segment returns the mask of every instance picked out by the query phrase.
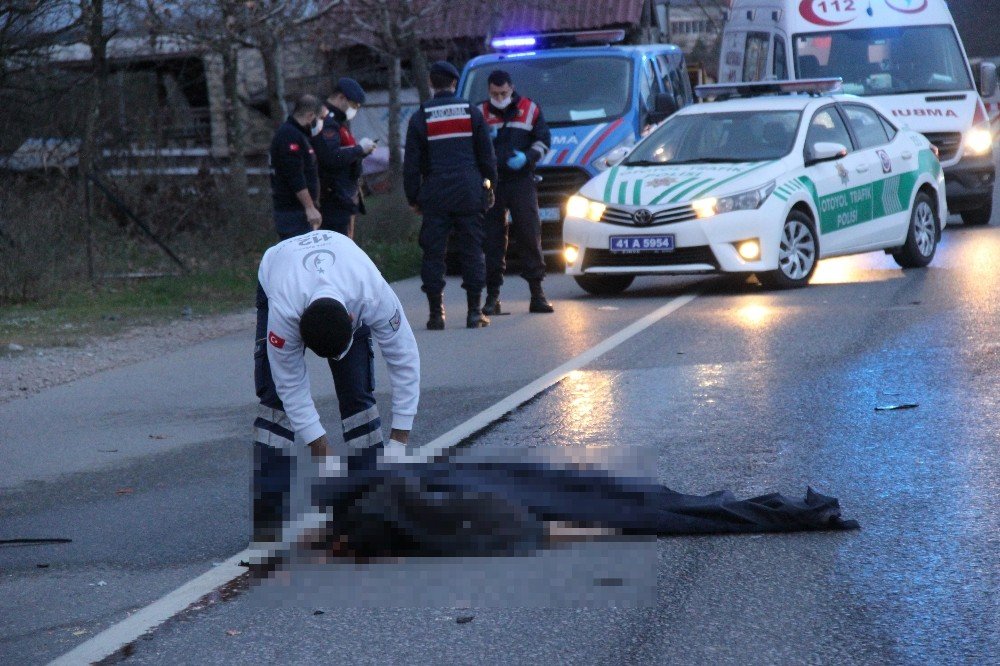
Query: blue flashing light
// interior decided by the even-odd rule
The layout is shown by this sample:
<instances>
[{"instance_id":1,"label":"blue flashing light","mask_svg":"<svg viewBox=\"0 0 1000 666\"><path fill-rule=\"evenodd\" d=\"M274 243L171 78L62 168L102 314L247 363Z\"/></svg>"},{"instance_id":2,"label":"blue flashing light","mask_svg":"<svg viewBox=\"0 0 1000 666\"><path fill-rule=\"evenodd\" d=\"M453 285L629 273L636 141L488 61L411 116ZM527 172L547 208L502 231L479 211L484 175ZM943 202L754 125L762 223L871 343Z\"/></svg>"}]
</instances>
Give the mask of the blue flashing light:
<instances>
[{"instance_id":1,"label":"blue flashing light","mask_svg":"<svg viewBox=\"0 0 1000 666\"><path fill-rule=\"evenodd\" d=\"M494 38L491 42L491 46L495 49L499 50L504 49L509 49L530 48L535 46L537 42L536 38L532 36L518 36L514 37L504 37Z\"/></svg>"}]
</instances>

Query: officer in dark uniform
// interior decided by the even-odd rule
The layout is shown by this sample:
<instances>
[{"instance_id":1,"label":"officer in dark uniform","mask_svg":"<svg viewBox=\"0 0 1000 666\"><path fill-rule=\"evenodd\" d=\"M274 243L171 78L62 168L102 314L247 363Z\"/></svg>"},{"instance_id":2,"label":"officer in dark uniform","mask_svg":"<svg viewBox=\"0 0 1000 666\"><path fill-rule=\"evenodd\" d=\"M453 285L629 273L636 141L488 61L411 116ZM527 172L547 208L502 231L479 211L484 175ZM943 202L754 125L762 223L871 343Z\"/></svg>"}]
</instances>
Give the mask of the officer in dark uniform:
<instances>
[{"instance_id":1,"label":"officer in dark uniform","mask_svg":"<svg viewBox=\"0 0 1000 666\"><path fill-rule=\"evenodd\" d=\"M295 101L292 113L276 132L270 146L270 173L275 229L280 238L284 239L319 229L322 217L317 205L319 190L317 164L310 137L316 131L320 104L314 95L303 95Z\"/></svg>"},{"instance_id":2,"label":"officer in dark uniform","mask_svg":"<svg viewBox=\"0 0 1000 666\"><path fill-rule=\"evenodd\" d=\"M375 144L371 139L362 138L360 142L356 141L350 130L350 123L365 100L365 92L356 80L342 77L324 103L329 113L321 120L320 130L312 139L318 163L320 186L320 212L322 216L322 228L332 230L353 238L355 215L366 212L360 189L363 159L374 150Z\"/></svg>"},{"instance_id":3,"label":"officer in dark uniform","mask_svg":"<svg viewBox=\"0 0 1000 666\"><path fill-rule=\"evenodd\" d=\"M511 230L516 240L522 264L522 276L528 283L531 297L528 311L534 313L552 313L553 308L546 298L542 286L545 268L541 245L541 229L534 172L535 165L545 156L551 146L551 135L539 106L528 98L517 95L510 74L496 69L488 77L489 99L481 103L481 110L490 129L497 158L499 175L495 206L487 213L485 223L486 233L485 250L487 295L484 312L489 315L501 314L499 291L503 281L508 240L507 212L510 211Z\"/></svg>"},{"instance_id":4,"label":"officer in dark uniform","mask_svg":"<svg viewBox=\"0 0 1000 666\"><path fill-rule=\"evenodd\" d=\"M467 292L467 328L479 328L490 324L481 309L482 292L485 282L485 268L483 250L483 214L492 204L492 186L497 176L496 161L488 130L481 113L476 107L455 95L459 72L453 65L439 60L431 66L429 79L434 95L411 116L407 132L404 165L404 190L410 205L423 216L419 241L424 254L421 270L422 287L428 298L430 314L427 328L434 330L444 329L443 293L447 243L453 228L463 264L463 287Z\"/></svg>"}]
</instances>

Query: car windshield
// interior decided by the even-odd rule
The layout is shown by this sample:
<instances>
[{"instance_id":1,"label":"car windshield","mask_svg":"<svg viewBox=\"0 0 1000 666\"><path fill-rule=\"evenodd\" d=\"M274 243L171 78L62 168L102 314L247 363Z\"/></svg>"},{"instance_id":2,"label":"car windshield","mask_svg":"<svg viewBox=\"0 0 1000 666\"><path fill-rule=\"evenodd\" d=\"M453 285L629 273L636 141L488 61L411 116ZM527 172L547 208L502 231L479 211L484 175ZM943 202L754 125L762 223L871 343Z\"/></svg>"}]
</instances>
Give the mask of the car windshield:
<instances>
[{"instance_id":1,"label":"car windshield","mask_svg":"<svg viewBox=\"0 0 1000 666\"><path fill-rule=\"evenodd\" d=\"M674 116L638 145L624 163L632 166L705 162L745 162L777 159L789 153L793 147L801 113L796 110L754 111L695 113Z\"/></svg>"},{"instance_id":2,"label":"car windshield","mask_svg":"<svg viewBox=\"0 0 1000 666\"><path fill-rule=\"evenodd\" d=\"M844 81L844 92L859 95L879 95L972 90L972 84L965 60L953 29L946 25L934 26L914 26L858 30L847 30L795 35L794 39L795 67L798 78L841 77Z\"/></svg>"},{"instance_id":3,"label":"car windshield","mask_svg":"<svg viewBox=\"0 0 1000 666\"><path fill-rule=\"evenodd\" d=\"M555 125L594 124L620 116L628 109L631 90L632 63L629 59L618 57L520 57L477 67L469 71L462 93L463 97L473 102L479 102L488 98L487 79L491 71L501 69L510 73L517 91L537 102L543 110L547 123Z\"/></svg>"}]
</instances>

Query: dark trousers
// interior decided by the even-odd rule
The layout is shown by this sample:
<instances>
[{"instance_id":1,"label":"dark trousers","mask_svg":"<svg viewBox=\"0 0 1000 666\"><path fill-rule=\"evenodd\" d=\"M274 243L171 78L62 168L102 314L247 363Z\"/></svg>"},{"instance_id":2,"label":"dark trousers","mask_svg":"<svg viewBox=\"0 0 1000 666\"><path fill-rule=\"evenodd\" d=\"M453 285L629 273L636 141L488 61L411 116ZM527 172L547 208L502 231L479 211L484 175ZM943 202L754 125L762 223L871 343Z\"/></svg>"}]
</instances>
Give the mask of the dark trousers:
<instances>
[{"instance_id":1,"label":"dark trousers","mask_svg":"<svg viewBox=\"0 0 1000 666\"><path fill-rule=\"evenodd\" d=\"M441 294L445 286L446 254L449 237L454 229L455 233L454 240L462 261L463 289L474 292L481 292L485 283L485 265L482 247L484 237L483 218L481 214L464 214L424 210L419 240L423 253L421 269L422 289L426 294Z\"/></svg>"},{"instance_id":2,"label":"dark trousers","mask_svg":"<svg viewBox=\"0 0 1000 666\"><path fill-rule=\"evenodd\" d=\"M283 240L295 236L311 232L313 229L307 218L306 214L304 210L297 210L295 211L273 211L273 219L277 235Z\"/></svg>"},{"instance_id":3,"label":"dark trousers","mask_svg":"<svg viewBox=\"0 0 1000 666\"><path fill-rule=\"evenodd\" d=\"M344 209L329 207L321 207L320 212L322 216L322 221L321 228L339 233L353 239L354 235L355 213Z\"/></svg>"},{"instance_id":4,"label":"dark trousers","mask_svg":"<svg viewBox=\"0 0 1000 666\"><path fill-rule=\"evenodd\" d=\"M267 335L268 301L263 289L258 284L257 297L257 321L254 352L256 393L261 404L254 425L254 468L252 481L254 540L272 539L280 535L283 522L288 520L289 502L293 465L292 449L294 434L274 385L267 355ZM374 352L370 329L362 325L355 333L351 348L346 357L339 361L329 361L339 405L345 443L362 459L382 445L381 422L374 395Z\"/></svg>"},{"instance_id":5,"label":"dark trousers","mask_svg":"<svg viewBox=\"0 0 1000 666\"><path fill-rule=\"evenodd\" d=\"M528 281L544 279L545 267L541 244L541 226L538 208L536 186L532 175L521 176L502 180L498 183L495 206L486 213L484 250L486 267L486 287L497 291L503 283L509 234L514 237L522 267L521 276ZM509 209L511 221L508 227L507 214Z\"/></svg>"}]
</instances>

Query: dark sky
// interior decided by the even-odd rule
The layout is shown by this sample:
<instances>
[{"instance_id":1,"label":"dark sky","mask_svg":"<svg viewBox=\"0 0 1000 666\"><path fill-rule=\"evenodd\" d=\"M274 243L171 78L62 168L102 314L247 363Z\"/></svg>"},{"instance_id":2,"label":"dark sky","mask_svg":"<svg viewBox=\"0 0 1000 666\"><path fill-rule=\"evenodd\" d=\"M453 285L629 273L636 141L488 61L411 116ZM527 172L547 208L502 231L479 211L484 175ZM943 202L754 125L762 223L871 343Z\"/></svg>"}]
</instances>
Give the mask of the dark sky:
<instances>
[{"instance_id":1,"label":"dark sky","mask_svg":"<svg viewBox=\"0 0 1000 666\"><path fill-rule=\"evenodd\" d=\"M1000 0L950 0L948 3L960 35L970 57L977 57L1000 56Z\"/></svg>"}]
</instances>

